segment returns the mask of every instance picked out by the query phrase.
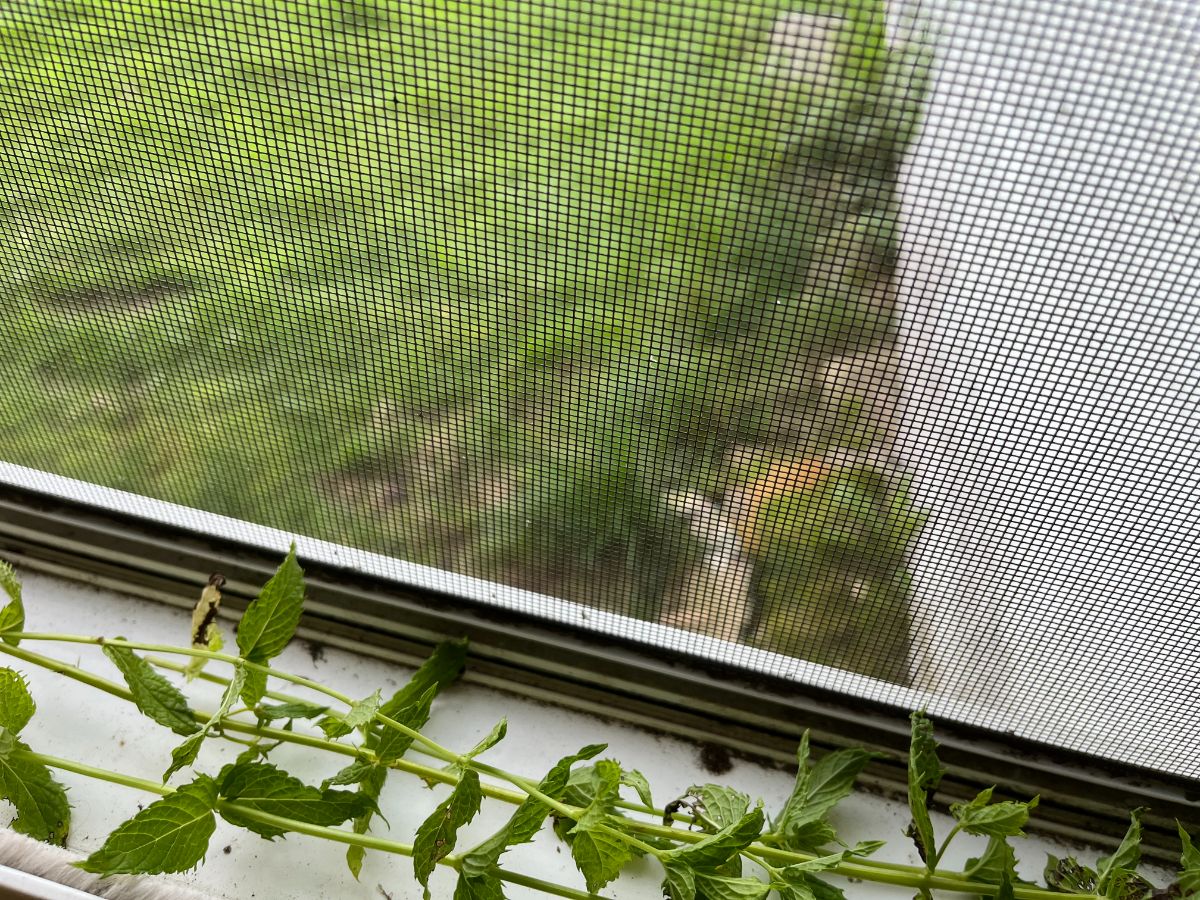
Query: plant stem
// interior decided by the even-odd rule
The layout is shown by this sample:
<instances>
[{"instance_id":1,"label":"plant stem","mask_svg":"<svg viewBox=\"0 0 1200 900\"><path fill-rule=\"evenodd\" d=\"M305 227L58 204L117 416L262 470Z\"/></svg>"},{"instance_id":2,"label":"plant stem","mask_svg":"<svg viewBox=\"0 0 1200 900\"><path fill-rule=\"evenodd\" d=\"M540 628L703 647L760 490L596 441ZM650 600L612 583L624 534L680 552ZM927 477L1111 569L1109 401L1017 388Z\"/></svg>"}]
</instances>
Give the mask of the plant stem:
<instances>
[{"instance_id":1,"label":"plant stem","mask_svg":"<svg viewBox=\"0 0 1200 900\"><path fill-rule=\"evenodd\" d=\"M16 658L29 662L90 686L109 694L132 702L132 694L123 686L93 674L77 666L0 641L0 651Z\"/></svg>"},{"instance_id":2,"label":"plant stem","mask_svg":"<svg viewBox=\"0 0 1200 900\"><path fill-rule=\"evenodd\" d=\"M271 814L227 800L218 800L216 811L228 810L244 817L291 832L395 854L413 856L413 846L381 838L303 822ZM35 752L18 751L20 756L53 768L163 796L173 793L175 789L156 782L74 761ZM606 900L597 895L498 868L497 873L501 880L529 887L570 900ZM447 856L440 863L456 870L460 864L459 858Z\"/></svg>"},{"instance_id":3,"label":"plant stem","mask_svg":"<svg viewBox=\"0 0 1200 900\"><path fill-rule=\"evenodd\" d=\"M221 652L113 638L50 633L28 633L16 632L7 636L25 641L48 641L102 646L109 645L148 652L164 653L216 660L234 665L242 665L249 669L262 672L267 675L302 686L335 699L351 707L355 702L352 698L318 682L261 664L251 662L240 657Z\"/></svg>"},{"instance_id":4,"label":"plant stem","mask_svg":"<svg viewBox=\"0 0 1200 900\"><path fill-rule=\"evenodd\" d=\"M968 880L960 874L870 860L843 862L825 871L831 874L902 887L994 896L998 886ZM263 670L280 679L314 689L352 706L352 699L309 680L225 654L124 640L48 634L19 634L22 639L123 646L128 648L206 657ZM134 701L129 689L68 663L0 641L0 652L45 668L129 702ZM371 751L322 738L265 726L257 726L227 718L221 720L220 729L312 747L346 756L372 756ZM630 819L622 822L623 830L603 825L600 829L657 858L661 851L634 837L641 834L687 843L703 840L708 835ZM30 754L46 765L162 795L172 792L161 784L41 754ZM465 764L480 773L504 780L563 816L576 820L583 810L550 798L528 779L472 759ZM403 853L408 845L288 820L290 830L374 849ZM753 844L747 855L764 865L790 865L809 861L816 856ZM462 757L420 733L385 716L378 717L386 726L395 728L430 749L429 755L447 762L462 762ZM594 900L597 896L510 873L501 873L503 879L576 900ZM455 785L458 779L451 773L399 759L388 766L426 779ZM1062 893L1019 885L1013 887L1016 900L1058 900ZM480 785L484 795L516 805L524 800L524 795L485 783ZM227 685L231 679L202 672L200 678ZM628 808L661 816L661 812L632 804L622 804ZM269 691L269 695L283 703L297 698ZM212 714L194 710L196 721L206 723ZM262 817L267 814L238 807L239 814ZM953 831L938 850L934 866L944 853ZM154 663L179 671L185 667L159 660ZM1076 895L1076 900L1103 900L1097 895Z\"/></svg>"},{"instance_id":5,"label":"plant stem","mask_svg":"<svg viewBox=\"0 0 1200 900\"><path fill-rule=\"evenodd\" d=\"M933 858L928 864L928 868L931 872L936 870L937 866L950 844L952 840L961 830L961 825L956 823L938 848Z\"/></svg>"},{"instance_id":6,"label":"plant stem","mask_svg":"<svg viewBox=\"0 0 1200 900\"><path fill-rule=\"evenodd\" d=\"M373 757L372 751L313 735L266 726L253 725L224 717L218 724L221 730L287 742L352 757L360 756ZM77 666L31 651L0 642L0 651L98 689L122 700L134 702L132 694L126 687L91 673ZM389 763L389 767L415 775L420 778L450 784L457 784L458 777L439 769L402 759ZM523 794L485 783L481 784L482 792L490 798L517 805L526 798ZM148 657L147 661L181 673L187 667ZM227 686L231 678L201 672L200 678ZM210 720L213 713L203 710L193 710L193 719L202 724ZM294 701L296 697L269 691L267 695L283 702Z\"/></svg>"}]
</instances>

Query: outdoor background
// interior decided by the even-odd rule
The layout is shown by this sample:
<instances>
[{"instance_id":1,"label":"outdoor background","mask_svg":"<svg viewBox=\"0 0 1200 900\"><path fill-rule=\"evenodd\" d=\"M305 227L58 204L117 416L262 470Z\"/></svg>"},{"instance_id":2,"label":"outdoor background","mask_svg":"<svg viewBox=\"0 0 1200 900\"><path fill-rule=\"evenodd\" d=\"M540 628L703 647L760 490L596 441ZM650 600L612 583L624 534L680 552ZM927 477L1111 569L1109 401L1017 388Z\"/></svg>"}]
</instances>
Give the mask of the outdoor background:
<instances>
[{"instance_id":1,"label":"outdoor background","mask_svg":"<svg viewBox=\"0 0 1200 900\"><path fill-rule=\"evenodd\" d=\"M904 683L910 679L908 545L922 524L893 448L900 383L896 359L897 167L918 126L929 53L915 43L888 42L882 2L550 0L510 2L49 0L0 8L0 294L8 351L0 356L0 459L472 575Z\"/></svg>"}]
</instances>

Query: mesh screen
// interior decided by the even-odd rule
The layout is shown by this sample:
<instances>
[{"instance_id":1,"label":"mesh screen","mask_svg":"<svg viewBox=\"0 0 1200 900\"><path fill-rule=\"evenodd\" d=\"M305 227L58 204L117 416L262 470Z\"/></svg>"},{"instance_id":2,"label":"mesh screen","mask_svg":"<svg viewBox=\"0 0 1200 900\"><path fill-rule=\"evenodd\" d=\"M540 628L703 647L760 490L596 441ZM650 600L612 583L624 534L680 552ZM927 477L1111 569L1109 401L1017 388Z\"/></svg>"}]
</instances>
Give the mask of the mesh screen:
<instances>
[{"instance_id":1,"label":"mesh screen","mask_svg":"<svg viewBox=\"0 0 1200 900\"><path fill-rule=\"evenodd\" d=\"M1186 1L883 3L879 0L189 0L34 0L0 4L0 378L0 461L45 472L225 516L509 586L543 616L584 607L636 637L746 664L797 660L794 677L1195 778L1200 651L1195 648L1197 572L1197 222L1199 13Z\"/></svg>"}]
</instances>

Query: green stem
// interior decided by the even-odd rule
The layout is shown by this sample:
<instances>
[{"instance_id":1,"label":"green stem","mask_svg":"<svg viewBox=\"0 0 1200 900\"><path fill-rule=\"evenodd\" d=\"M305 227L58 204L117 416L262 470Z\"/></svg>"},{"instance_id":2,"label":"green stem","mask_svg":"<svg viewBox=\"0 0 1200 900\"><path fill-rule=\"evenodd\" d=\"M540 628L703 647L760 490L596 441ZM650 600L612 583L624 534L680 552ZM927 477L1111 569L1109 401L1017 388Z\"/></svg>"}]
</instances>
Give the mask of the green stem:
<instances>
[{"instance_id":1,"label":"green stem","mask_svg":"<svg viewBox=\"0 0 1200 900\"><path fill-rule=\"evenodd\" d=\"M826 871L831 874L902 887L994 896L998 887L969 880L958 873L931 872L924 868L867 860L841 863ZM0 641L0 652L33 663L132 703L132 694L124 687L77 667ZM372 756L368 750L304 734L224 719L220 724L226 730L303 745L348 756ZM708 835L629 819L622 823L626 832L604 825L601 829L656 857L661 852L633 836L642 834L690 843L705 839ZM477 771L508 782L562 815L576 820L582 811L549 797L529 780L473 759L466 764ZM101 638L32 634L21 637L33 640L62 640L67 643L110 644L138 649L214 658L236 664L240 658L212 652ZM48 765L160 794L171 792L160 784L105 771L49 756L35 755ZM809 861L816 856L755 844L748 848L757 860L784 866ZM428 754L448 762L461 762L461 757L414 730L386 717L379 717L385 724L411 736L435 752ZM422 778L454 785L458 778L444 771L399 759L388 765ZM350 705L353 700L302 678L251 663L244 663L287 681L311 687ZM1045 889L1014 885L1016 900L1059 900L1063 894ZM483 783L484 795L518 805L525 798L520 794ZM383 840L329 829L344 843L359 843L368 848L387 849L370 842ZM194 717L201 723L208 721L212 714L195 710ZM228 678L200 673L207 680L228 684ZM533 879L512 882L546 890ZM560 896L578 898L595 897L578 891ZM1076 900L1103 900L1097 895L1076 895ZM286 702L293 698L283 694L273 694L274 698Z\"/></svg>"},{"instance_id":2,"label":"green stem","mask_svg":"<svg viewBox=\"0 0 1200 900\"><path fill-rule=\"evenodd\" d=\"M221 730L287 742L350 757L365 756L373 759L373 753L369 750L311 735L265 726L252 725L224 717L219 724ZM0 642L0 651L97 689L128 702L134 702L132 694L126 687L93 674L77 666L31 651ZM458 777L439 769L402 759L389 763L389 767L415 775L423 779L457 785ZM497 786L482 784L482 791L487 796L516 806L525 799L524 795ZM148 662L182 673L187 667L147 657ZM202 672L200 678L227 686L232 679ZM193 710L193 719L202 724L210 720L213 713L202 710ZM293 701L297 698L269 691L267 695L283 702Z\"/></svg>"},{"instance_id":3,"label":"green stem","mask_svg":"<svg viewBox=\"0 0 1200 900\"><path fill-rule=\"evenodd\" d=\"M540 790L537 785L526 779L485 763L472 760L465 763L478 772L508 781L562 816L578 821L583 812L580 808L561 803ZM661 859L663 851L649 845L630 834L605 824L597 825L597 830L614 837L630 846L635 847L643 853Z\"/></svg>"},{"instance_id":4,"label":"green stem","mask_svg":"<svg viewBox=\"0 0 1200 900\"><path fill-rule=\"evenodd\" d=\"M17 632L6 636L25 641L46 641L95 645L100 646L109 645L147 652L164 653L216 660L234 665L242 665L249 669L259 671L267 675L302 686L335 699L348 706L353 706L355 701L346 695L315 681L226 653L123 639L51 633L27 633Z\"/></svg>"},{"instance_id":5,"label":"green stem","mask_svg":"<svg viewBox=\"0 0 1200 900\"><path fill-rule=\"evenodd\" d=\"M228 800L218 800L216 811L229 810L243 817L292 832L345 844L411 857L414 853L412 845L324 826L315 825L267 813ZM173 793L174 789L160 783L41 753L21 751L20 756L53 768L163 796ZM607 900L597 895L498 868L497 873L501 880L529 887L570 900ZM447 856L440 863L457 870L460 864L459 858Z\"/></svg>"},{"instance_id":6,"label":"green stem","mask_svg":"<svg viewBox=\"0 0 1200 900\"><path fill-rule=\"evenodd\" d=\"M933 858L928 864L928 868L931 872L936 871L938 863L941 861L952 840L961 831L961 824L956 823L938 848Z\"/></svg>"},{"instance_id":7,"label":"green stem","mask_svg":"<svg viewBox=\"0 0 1200 900\"><path fill-rule=\"evenodd\" d=\"M133 702L132 694L123 686L98 676L94 675L79 667L29 650L11 645L5 642L0 642L0 651L8 655L42 667L112 695Z\"/></svg>"}]
</instances>

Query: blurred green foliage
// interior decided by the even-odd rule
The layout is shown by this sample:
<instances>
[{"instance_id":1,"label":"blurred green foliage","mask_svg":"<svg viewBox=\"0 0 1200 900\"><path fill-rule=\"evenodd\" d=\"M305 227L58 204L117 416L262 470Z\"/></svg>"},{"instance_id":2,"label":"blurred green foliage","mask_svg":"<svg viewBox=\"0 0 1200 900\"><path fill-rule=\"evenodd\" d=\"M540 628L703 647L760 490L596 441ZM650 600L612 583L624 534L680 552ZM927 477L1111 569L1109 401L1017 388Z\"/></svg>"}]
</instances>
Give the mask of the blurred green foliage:
<instances>
[{"instance_id":1,"label":"blurred green foliage","mask_svg":"<svg viewBox=\"0 0 1200 900\"><path fill-rule=\"evenodd\" d=\"M908 595L910 586L904 551L925 522L925 514L913 507L907 484L868 467L847 467L833 471L809 490L782 493L765 502L758 517L756 591L764 609L757 642L768 648L821 663L899 682L908 680Z\"/></svg>"},{"instance_id":2,"label":"blurred green foliage","mask_svg":"<svg viewBox=\"0 0 1200 900\"><path fill-rule=\"evenodd\" d=\"M695 554L694 541L662 507L661 491L683 485L720 493L729 449L767 444L809 454L840 445L815 381L815 362L849 348L891 340L894 311L869 299L895 258L894 168L919 119L923 60L885 46L882 0L82 0L39 0L0 8L0 299L10 350L0 358L0 458L282 528L565 593L573 598L651 617L668 574ZM825 71L797 78L768 36L782 15L797 11L838 18ZM781 559L810 545L780 536Z\"/></svg>"}]
</instances>

